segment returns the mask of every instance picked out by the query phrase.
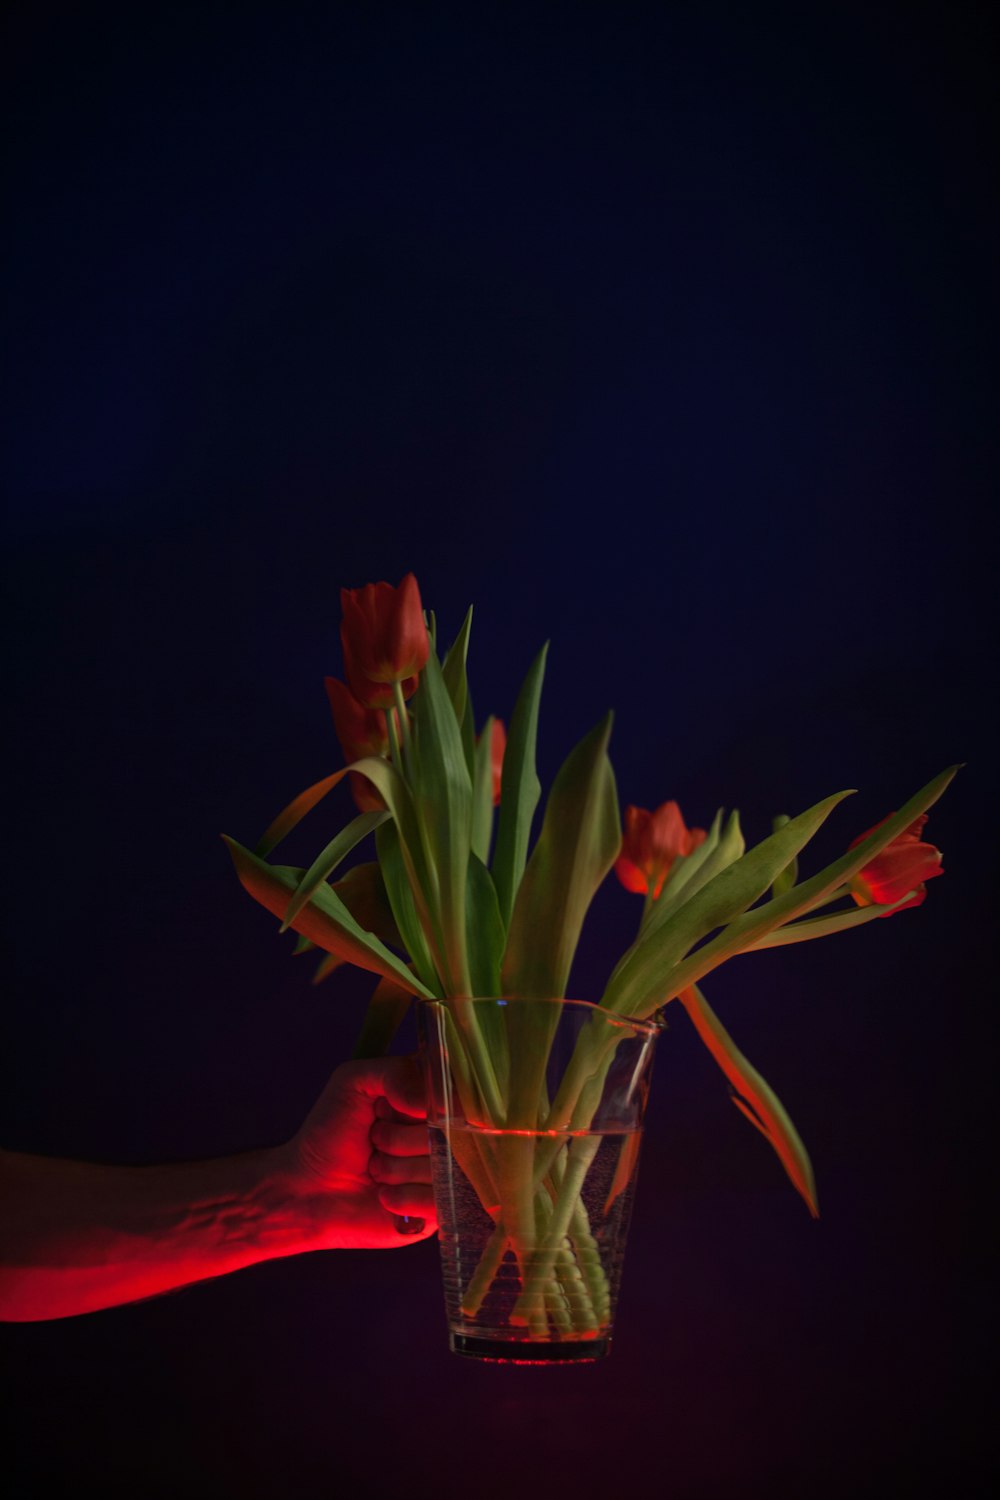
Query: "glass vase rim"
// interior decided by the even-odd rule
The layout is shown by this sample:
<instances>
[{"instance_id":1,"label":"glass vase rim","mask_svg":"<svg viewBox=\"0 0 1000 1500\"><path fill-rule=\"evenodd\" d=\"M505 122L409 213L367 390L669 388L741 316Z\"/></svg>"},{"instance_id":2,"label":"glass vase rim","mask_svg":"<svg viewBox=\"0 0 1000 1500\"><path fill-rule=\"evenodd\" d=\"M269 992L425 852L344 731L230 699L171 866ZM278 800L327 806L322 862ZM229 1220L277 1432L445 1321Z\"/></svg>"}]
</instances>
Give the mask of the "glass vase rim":
<instances>
[{"instance_id":1,"label":"glass vase rim","mask_svg":"<svg viewBox=\"0 0 1000 1500\"><path fill-rule=\"evenodd\" d=\"M504 1005L535 1004L555 1004L598 1013L611 1024L621 1026L634 1033L656 1036L667 1029L667 1024L658 1011L652 1018L644 1019L624 1015L595 1003L566 997L478 996L459 995L428 998L418 997L419 1004L429 1006L445 1006L454 1001L476 1004L500 1004Z\"/></svg>"}]
</instances>

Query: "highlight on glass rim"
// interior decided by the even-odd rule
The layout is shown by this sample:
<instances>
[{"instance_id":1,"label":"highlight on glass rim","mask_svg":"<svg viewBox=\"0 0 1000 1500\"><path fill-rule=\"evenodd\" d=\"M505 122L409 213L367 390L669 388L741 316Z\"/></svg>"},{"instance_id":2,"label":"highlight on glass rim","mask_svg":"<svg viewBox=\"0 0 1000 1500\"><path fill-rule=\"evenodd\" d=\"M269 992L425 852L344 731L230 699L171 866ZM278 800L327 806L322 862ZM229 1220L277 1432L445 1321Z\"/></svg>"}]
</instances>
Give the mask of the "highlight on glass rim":
<instances>
[{"instance_id":1,"label":"highlight on glass rim","mask_svg":"<svg viewBox=\"0 0 1000 1500\"><path fill-rule=\"evenodd\" d=\"M814 873L800 873L799 859L815 833L852 792L839 789L796 815L778 813L769 836L747 849L736 810L718 809L708 828L689 827L676 800L621 811L609 751L613 715L608 712L566 756L548 791L539 828L533 826L542 795L535 763L547 645L531 661L508 722L491 714L476 722L468 677L472 608L446 649L412 572L396 588L384 581L341 591L343 678L327 677L326 690L345 766L306 788L279 813L252 849L226 837L239 880L296 937L295 952L317 954L316 982L351 963L378 976L354 1049L358 1058L386 1053L411 1003L417 1002L450 1342L455 1353L527 1363L594 1360L608 1352L636 1177L642 1119L662 1013L676 1001L727 1079L736 1105L773 1150L809 1212L818 1218L817 1192L807 1151L777 1096L722 1027L701 986L711 972L736 955L828 937L919 905L942 868L941 852L923 837L930 810L960 767L947 768L868 830L848 830L840 857ZM637 900L637 936L609 973L598 1004L579 1002L566 992L581 931L598 889L611 872ZM278 845L346 777L358 812L302 869L273 862Z\"/></svg>"}]
</instances>

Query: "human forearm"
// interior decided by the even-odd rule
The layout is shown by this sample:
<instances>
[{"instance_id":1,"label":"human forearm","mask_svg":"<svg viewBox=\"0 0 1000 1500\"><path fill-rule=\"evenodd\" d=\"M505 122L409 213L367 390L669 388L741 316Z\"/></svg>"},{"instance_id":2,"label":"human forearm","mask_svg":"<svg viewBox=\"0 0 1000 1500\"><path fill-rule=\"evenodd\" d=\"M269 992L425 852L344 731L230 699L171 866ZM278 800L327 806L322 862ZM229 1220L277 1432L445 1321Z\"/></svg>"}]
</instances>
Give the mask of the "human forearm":
<instances>
[{"instance_id":1,"label":"human forearm","mask_svg":"<svg viewBox=\"0 0 1000 1500\"><path fill-rule=\"evenodd\" d=\"M160 1166L116 1167L0 1151L0 1320L25 1321L65 1317L144 1298L258 1262L307 1250L395 1248L436 1231L421 1076L412 1058L384 1058L341 1064L295 1136L284 1145L225 1158Z\"/></svg>"},{"instance_id":2,"label":"human forearm","mask_svg":"<svg viewBox=\"0 0 1000 1500\"><path fill-rule=\"evenodd\" d=\"M5 1222L0 1261L0 1319L16 1321L56 1318L95 1310L147 1297L267 1259L307 1249L316 1231L307 1201L295 1191L279 1151L261 1150L221 1159L147 1167L119 1167L0 1152L0 1204Z\"/></svg>"}]
</instances>

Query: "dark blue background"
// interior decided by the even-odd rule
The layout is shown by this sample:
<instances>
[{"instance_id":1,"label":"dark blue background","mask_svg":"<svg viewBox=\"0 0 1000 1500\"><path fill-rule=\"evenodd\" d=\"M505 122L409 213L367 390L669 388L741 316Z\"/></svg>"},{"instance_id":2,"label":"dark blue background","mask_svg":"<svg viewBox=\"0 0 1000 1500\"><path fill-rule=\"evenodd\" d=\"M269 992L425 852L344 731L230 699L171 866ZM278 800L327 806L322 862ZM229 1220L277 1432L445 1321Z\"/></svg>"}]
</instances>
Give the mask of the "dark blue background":
<instances>
[{"instance_id":1,"label":"dark blue background","mask_svg":"<svg viewBox=\"0 0 1000 1500\"><path fill-rule=\"evenodd\" d=\"M984 1352L992 891L986 628L995 572L984 529L996 471L988 10L980 5L164 6L34 4L9 10L5 364L8 773L4 801L8 996L3 1141L22 1150L135 1162L218 1154L286 1138L353 1041L371 981L346 971L318 989L235 881L218 832L250 842L292 793L339 763L321 680L338 671L338 588L414 571L448 635L475 601L472 679L478 711L506 714L540 641L553 639L539 753L544 779L607 706L618 709L612 750L623 804L678 799L691 823L738 804L750 839L841 785L861 789L820 834L811 861L831 856L951 761L969 761L927 828L946 860L923 908L830 941L742 959L707 985L724 1020L782 1097L814 1156L823 1218L813 1224L769 1151L740 1118L682 1015L662 1042L614 1353L603 1367L533 1371L470 1365L448 1355L433 1241L392 1256L346 1253L275 1262L130 1309L4 1331L17 1497L91 1487L113 1496L505 1495L664 1493L681 1498L869 1496L899 1484L973 1495L985 1436L974 1360ZM574 993L593 1000L638 920L636 901L613 883L600 897L577 962ZM346 797L308 824L298 852L313 853L349 806Z\"/></svg>"}]
</instances>

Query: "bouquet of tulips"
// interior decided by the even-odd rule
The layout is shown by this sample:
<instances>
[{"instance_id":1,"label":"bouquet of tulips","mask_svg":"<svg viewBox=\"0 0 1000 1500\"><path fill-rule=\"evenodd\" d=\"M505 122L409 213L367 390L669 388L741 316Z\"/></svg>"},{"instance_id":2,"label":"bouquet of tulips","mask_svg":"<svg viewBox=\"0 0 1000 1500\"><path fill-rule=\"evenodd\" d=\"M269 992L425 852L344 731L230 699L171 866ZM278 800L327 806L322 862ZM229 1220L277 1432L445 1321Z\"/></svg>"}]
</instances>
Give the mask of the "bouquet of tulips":
<instances>
[{"instance_id":1,"label":"bouquet of tulips","mask_svg":"<svg viewBox=\"0 0 1000 1500\"><path fill-rule=\"evenodd\" d=\"M717 812L708 830L686 827L676 801L651 812L628 806L623 833L608 746L612 721L609 713L573 748L553 781L535 842L531 829L541 794L534 756L547 647L532 662L508 723L489 717L477 729L466 675L472 610L443 654L433 613L426 614L412 573L396 589L384 582L341 592L345 682L328 677L326 687L346 766L303 790L273 821L252 851L227 838L239 878L251 895L298 935L297 951L322 950L317 979L348 962L378 975L355 1055L374 1056L387 1049L411 1001L503 996L509 1004L564 996L585 916L601 883L613 868L626 888L644 897L636 938L609 975L599 1006L620 1017L643 1022L678 1000L732 1087L734 1102L769 1142L813 1215L817 1212L813 1174L805 1148L775 1094L737 1048L708 1004L699 982L737 954L829 936L923 902L927 880L941 873L941 853L921 837L927 814L958 768L947 769L816 873L800 879L797 857L847 792L836 792L795 817L776 816L771 835L747 851L736 812ZM477 1024L472 1008L453 1025L466 1116L495 1131L515 1128L535 1136L588 1129L596 1083L608 1069L611 1049L585 1034L556 1098L544 1090L545 1033L513 1027L499 1035ZM531 1278L554 1276L554 1257L537 1254L557 1217L558 1252L589 1237L556 1148L538 1146L504 1164L485 1140L467 1150L466 1170L494 1224L492 1264L508 1249L520 1264L526 1298ZM304 869L270 862L278 843L346 777L358 811ZM601 1304L600 1269L587 1265L590 1315ZM376 857L341 870L347 857L373 835ZM545 1287L537 1284L524 1317L544 1320Z\"/></svg>"}]
</instances>

